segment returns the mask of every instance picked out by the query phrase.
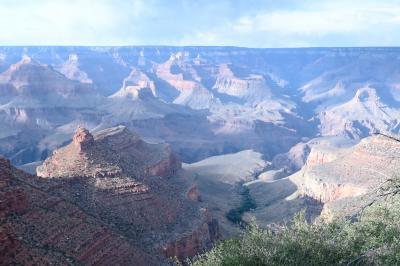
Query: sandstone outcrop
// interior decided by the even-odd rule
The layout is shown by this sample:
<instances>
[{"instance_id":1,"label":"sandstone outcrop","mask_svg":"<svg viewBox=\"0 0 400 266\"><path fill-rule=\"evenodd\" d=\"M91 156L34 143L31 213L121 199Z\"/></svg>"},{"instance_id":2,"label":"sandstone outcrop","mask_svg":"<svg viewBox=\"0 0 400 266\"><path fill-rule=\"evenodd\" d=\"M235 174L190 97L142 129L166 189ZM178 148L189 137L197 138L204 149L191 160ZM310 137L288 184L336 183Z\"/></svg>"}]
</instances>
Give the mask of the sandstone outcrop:
<instances>
[{"instance_id":1,"label":"sandstone outcrop","mask_svg":"<svg viewBox=\"0 0 400 266\"><path fill-rule=\"evenodd\" d=\"M208 109L215 101L212 93L202 85L200 77L193 66L184 62L184 55L178 52L176 55L172 55L169 60L156 66L155 72L158 77L166 82L176 90L180 92L179 96L173 100L174 103L191 107L193 109Z\"/></svg>"},{"instance_id":2,"label":"sandstone outcrop","mask_svg":"<svg viewBox=\"0 0 400 266\"><path fill-rule=\"evenodd\" d=\"M55 151L53 155L37 168L37 174L42 177L49 177L53 178L66 177L106 177L113 176L124 173L141 180L148 176L161 176L166 177L171 175L180 169L181 164L171 150L170 146L166 144L149 144L141 140L138 135L130 131L125 126L119 126L112 128L100 131L93 136L87 129L79 128L73 138L73 143Z\"/></svg>"},{"instance_id":3,"label":"sandstone outcrop","mask_svg":"<svg viewBox=\"0 0 400 266\"><path fill-rule=\"evenodd\" d=\"M219 67L219 73L215 83L212 89L221 93L229 95L234 97L243 98L247 99L252 102L255 101L261 101L267 98L271 98L271 91L262 75L251 75L244 77L240 78L235 75L227 64L221 64Z\"/></svg>"},{"instance_id":4,"label":"sandstone outcrop","mask_svg":"<svg viewBox=\"0 0 400 266\"><path fill-rule=\"evenodd\" d=\"M79 66L80 65L78 55L73 53L74 54L69 54L68 60L62 65L56 69L63 74L68 78L72 80L76 80L82 83L93 83L93 82L88 76L88 74L80 69Z\"/></svg>"},{"instance_id":5,"label":"sandstone outcrop","mask_svg":"<svg viewBox=\"0 0 400 266\"><path fill-rule=\"evenodd\" d=\"M0 264L5 265L125 265L147 265L156 264L156 260L149 256L139 248L128 242L123 236L108 228L100 221L96 219L77 206L59 197L51 195L36 185L36 178L12 167L7 160L0 158Z\"/></svg>"},{"instance_id":6,"label":"sandstone outcrop","mask_svg":"<svg viewBox=\"0 0 400 266\"><path fill-rule=\"evenodd\" d=\"M148 89L150 90L152 95L156 97L156 88L154 82L150 80L148 76L140 71L136 69L133 69L128 77L124 79L122 88L117 92L111 96L112 98L125 97L135 100L138 99L140 92L144 89Z\"/></svg>"},{"instance_id":7,"label":"sandstone outcrop","mask_svg":"<svg viewBox=\"0 0 400 266\"><path fill-rule=\"evenodd\" d=\"M197 185L196 185L192 187L191 187L187 193L187 196L190 200L195 201L201 201L201 195L198 189Z\"/></svg>"},{"instance_id":8,"label":"sandstone outcrop","mask_svg":"<svg viewBox=\"0 0 400 266\"><path fill-rule=\"evenodd\" d=\"M400 168L400 142L385 136L379 135L363 139L360 143L350 148L340 149L334 153L324 152L322 150L314 152L312 150L308 159L304 167L298 172L289 178L298 186L300 195L307 196L319 201L327 206L340 200L344 201L364 195L379 188L384 182L398 175Z\"/></svg>"},{"instance_id":9,"label":"sandstone outcrop","mask_svg":"<svg viewBox=\"0 0 400 266\"><path fill-rule=\"evenodd\" d=\"M193 186L186 180L175 176L181 166L180 162L172 152L169 146L165 144L150 144L145 142L136 134L121 125L92 134L85 129L79 128L74 137L72 143L58 150L37 169L38 176L42 177L42 188L52 194L69 200L97 219L103 221L106 225L122 234L135 245L140 246L149 254L153 255L161 262L166 258L162 256L176 256L181 259L194 255L211 245L219 237L218 224L211 216L204 214L204 204L188 198L187 191Z\"/></svg>"}]
</instances>

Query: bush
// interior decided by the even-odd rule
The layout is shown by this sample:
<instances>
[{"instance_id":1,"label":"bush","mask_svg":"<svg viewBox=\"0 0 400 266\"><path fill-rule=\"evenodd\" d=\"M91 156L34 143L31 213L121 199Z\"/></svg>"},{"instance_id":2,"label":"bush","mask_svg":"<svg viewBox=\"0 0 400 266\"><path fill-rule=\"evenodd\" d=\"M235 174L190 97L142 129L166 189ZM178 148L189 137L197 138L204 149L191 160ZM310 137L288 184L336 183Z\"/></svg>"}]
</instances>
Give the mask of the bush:
<instances>
[{"instance_id":1,"label":"bush","mask_svg":"<svg viewBox=\"0 0 400 266\"><path fill-rule=\"evenodd\" d=\"M243 186L241 185L239 189L241 189L239 193L242 197L240 206L236 208L232 209L226 214L226 218L230 221L234 223L239 223L237 224L244 223L242 217L243 213L256 208L256 204L255 200L251 196L249 188L247 186Z\"/></svg>"},{"instance_id":2,"label":"bush","mask_svg":"<svg viewBox=\"0 0 400 266\"><path fill-rule=\"evenodd\" d=\"M304 211L297 215L291 223L278 229L262 229L254 224L249 226L246 231L240 239L231 239L220 242L210 251L198 256L187 263L192 266L249 265L383 265L400 265L400 196L391 196L387 198L383 198L364 210L355 222L344 219L340 219L327 223L307 224Z\"/></svg>"}]
</instances>

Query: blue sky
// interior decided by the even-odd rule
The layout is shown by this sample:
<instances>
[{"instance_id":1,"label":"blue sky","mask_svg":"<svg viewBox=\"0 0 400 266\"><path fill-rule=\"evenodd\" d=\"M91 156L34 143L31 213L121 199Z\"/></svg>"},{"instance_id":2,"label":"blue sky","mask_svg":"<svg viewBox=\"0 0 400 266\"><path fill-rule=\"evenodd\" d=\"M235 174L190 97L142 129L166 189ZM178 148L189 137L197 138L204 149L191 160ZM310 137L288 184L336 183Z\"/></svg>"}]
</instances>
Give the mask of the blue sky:
<instances>
[{"instance_id":1,"label":"blue sky","mask_svg":"<svg viewBox=\"0 0 400 266\"><path fill-rule=\"evenodd\" d=\"M252 47L298 47L321 46L400 46L400 0L246 0L0 0L0 45L222 45Z\"/></svg>"}]
</instances>

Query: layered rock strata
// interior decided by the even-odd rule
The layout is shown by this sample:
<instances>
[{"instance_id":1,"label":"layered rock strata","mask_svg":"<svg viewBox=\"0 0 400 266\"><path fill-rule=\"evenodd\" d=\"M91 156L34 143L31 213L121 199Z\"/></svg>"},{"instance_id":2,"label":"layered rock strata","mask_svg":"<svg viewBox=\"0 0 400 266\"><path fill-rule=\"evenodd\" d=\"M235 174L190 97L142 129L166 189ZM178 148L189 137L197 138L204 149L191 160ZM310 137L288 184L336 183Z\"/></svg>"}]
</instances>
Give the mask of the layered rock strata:
<instances>
[{"instance_id":1,"label":"layered rock strata","mask_svg":"<svg viewBox=\"0 0 400 266\"><path fill-rule=\"evenodd\" d=\"M204 204L188 198L187 192L193 186L183 179L174 176L181 167L181 163L171 151L170 147L165 144L149 144L140 139L140 137L122 126L97 132L93 135L83 128L79 128L70 144L58 150L37 169L37 174L47 182L43 188L53 194L68 199L127 238L135 245L139 245L150 254L154 254L161 262L166 258L162 256L183 258L196 254L211 245L219 236L218 223L207 214Z\"/></svg>"},{"instance_id":2,"label":"layered rock strata","mask_svg":"<svg viewBox=\"0 0 400 266\"><path fill-rule=\"evenodd\" d=\"M311 151L306 163L300 171L290 177L290 180L294 182L298 187L299 194L310 197L319 201L325 205L325 209L330 206L337 205L336 202L341 201L343 206L351 203L355 209L360 206L361 202L355 203L352 199L366 195L380 188L385 183L398 175L400 168L400 142L386 136L379 135L363 139L360 143L352 147L329 152L327 150ZM329 211L324 210L325 213Z\"/></svg>"},{"instance_id":3,"label":"layered rock strata","mask_svg":"<svg viewBox=\"0 0 400 266\"><path fill-rule=\"evenodd\" d=\"M39 181L34 177L12 167L8 161L0 158L0 264L5 265L149 265L154 264L158 262L136 246L126 240L124 236L117 233L76 205L60 197L54 196L33 184Z\"/></svg>"}]
</instances>

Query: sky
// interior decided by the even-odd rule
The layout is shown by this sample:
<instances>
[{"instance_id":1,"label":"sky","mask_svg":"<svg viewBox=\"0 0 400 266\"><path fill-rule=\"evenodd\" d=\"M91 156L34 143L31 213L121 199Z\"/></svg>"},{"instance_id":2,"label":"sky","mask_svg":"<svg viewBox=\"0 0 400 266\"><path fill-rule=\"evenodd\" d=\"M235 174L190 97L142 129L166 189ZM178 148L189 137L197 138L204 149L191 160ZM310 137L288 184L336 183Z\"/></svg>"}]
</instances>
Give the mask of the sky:
<instances>
[{"instance_id":1,"label":"sky","mask_svg":"<svg viewBox=\"0 0 400 266\"><path fill-rule=\"evenodd\" d=\"M371 46L400 46L400 0L0 0L0 45L137 45L220 46L263 47L316 47Z\"/></svg>"}]
</instances>

